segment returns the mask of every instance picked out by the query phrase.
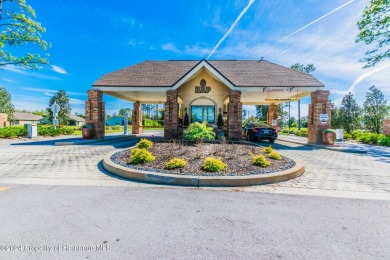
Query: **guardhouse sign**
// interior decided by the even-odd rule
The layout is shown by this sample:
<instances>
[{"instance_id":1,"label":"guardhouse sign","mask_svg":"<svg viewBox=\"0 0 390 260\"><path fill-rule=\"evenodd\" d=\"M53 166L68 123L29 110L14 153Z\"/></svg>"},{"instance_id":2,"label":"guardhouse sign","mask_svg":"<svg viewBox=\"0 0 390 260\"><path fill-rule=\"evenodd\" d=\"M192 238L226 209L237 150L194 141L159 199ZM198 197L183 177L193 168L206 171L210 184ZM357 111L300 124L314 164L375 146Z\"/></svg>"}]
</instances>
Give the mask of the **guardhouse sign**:
<instances>
[{"instance_id":1,"label":"guardhouse sign","mask_svg":"<svg viewBox=\"0 0 390 260\"><path fill-rule=\"evenodd\" d=\"M200 86L195 86L195 93L209 93L211 91L211 87L210 86L206 86L206 82L203 78L200 82Z\"/></svg>"}]
</instances>

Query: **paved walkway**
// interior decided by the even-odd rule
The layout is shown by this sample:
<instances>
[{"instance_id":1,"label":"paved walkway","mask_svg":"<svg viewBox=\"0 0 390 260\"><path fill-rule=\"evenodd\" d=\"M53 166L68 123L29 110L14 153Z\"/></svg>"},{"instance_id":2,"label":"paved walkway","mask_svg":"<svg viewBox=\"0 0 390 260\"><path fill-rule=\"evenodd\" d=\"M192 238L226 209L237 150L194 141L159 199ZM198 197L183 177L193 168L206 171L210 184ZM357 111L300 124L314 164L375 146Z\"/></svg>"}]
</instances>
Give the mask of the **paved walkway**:
<instances>
[{"instance_id":1,"label":"paved walkway","mask_svg":"<svg viewBox=\"0 0 390 260\"><path fill-rule=\"evenodd\" d=\"M306 167L306 171L302 177L285 182L262 186L239 188L215 188L215 189L296 194L344 197L380 199L390 199L390 159L387 155L387 149L380 152L370 147L368 153L362 154L336 152L278 140L273 146L284 155L296 160L303 162ZM75 185L99 186L157 187L154 185L124 180L111 175L104 170L101 165L101 159L108 153L134 145L138 139L129 137L86 145L64 146L53 146L53 141L45 141L0 145L0 184L34 184ZM144 136L161 135L161 131L144 133ZM265 142L258 144L268 146L269 144Z\"/></svg>"}]
</instances>

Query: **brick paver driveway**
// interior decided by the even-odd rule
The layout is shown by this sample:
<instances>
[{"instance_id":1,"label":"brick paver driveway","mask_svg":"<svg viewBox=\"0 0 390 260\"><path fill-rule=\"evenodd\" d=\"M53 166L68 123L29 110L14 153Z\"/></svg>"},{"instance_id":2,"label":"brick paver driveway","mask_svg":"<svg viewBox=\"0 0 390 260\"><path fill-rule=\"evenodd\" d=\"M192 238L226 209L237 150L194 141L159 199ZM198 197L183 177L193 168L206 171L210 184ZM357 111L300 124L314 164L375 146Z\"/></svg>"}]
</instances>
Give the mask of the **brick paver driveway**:
<instances>
[{"instance_id":1,"label":"brick paver driveway","mask_svg":"<svg viewBox=\"0 0 390 260\"><path fill-rule=\"evenodd\" d=\"M66 146L54 146L50 144L41 143L29 145L0 145L0 183L43 184L125 186L156 186L148 184L123 180L110 175L102 169L100 162L104 155L117 149L129 147L135 143L137 139L123 141L119 140L88 145ZM390 158L373 153L359 154L336 152L323 149L318 149L290 143L279 141L273 145L284 155L296 160L303 162L306 167L306 171L302 177L285 182L263 186L240 188L245 191L291 192L301 194L311 194L303 191L317 191L312 195L327 195L338 194L361 193L356 197L367 198L374 193L376 198L390 198ZM268 143L259 143L263 145L268 145Z\"/></svg>"}]
</instances>

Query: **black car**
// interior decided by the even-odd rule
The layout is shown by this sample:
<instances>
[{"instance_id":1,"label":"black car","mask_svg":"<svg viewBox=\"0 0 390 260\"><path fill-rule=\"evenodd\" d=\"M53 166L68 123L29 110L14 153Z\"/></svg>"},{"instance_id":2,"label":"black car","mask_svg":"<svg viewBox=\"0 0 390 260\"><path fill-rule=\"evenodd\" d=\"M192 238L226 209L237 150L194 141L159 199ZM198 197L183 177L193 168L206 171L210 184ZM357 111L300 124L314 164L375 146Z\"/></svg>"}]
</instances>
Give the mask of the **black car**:
<instances>
[{"instance_id":1,"label":"black car","mask_svg":"<svg viewBox=\"0 0 390 260\"><path fill-rule=\"evenodd\" d=\"M274 143L274 142L277 138L277 132L275 129L268 125L263 123L249 123L243 126L243 136L249 141L265 140L269 140L270 143Z\"/></svg>"}]
</instances>

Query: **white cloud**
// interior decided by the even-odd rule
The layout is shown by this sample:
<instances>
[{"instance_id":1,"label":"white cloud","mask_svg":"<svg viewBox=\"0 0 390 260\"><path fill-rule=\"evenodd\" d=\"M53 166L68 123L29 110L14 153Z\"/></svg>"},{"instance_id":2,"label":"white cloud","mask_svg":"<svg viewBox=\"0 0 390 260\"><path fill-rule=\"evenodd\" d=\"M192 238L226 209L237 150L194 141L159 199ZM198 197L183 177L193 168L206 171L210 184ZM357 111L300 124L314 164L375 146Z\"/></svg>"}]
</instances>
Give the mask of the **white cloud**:
<instances>
[{"instance_id":1,"label":"white cloud","mask_svg":"<svg viewBox=\"0 0 390 260\"><path fill-rule=\"evenodd\" d=\"M6 66L4 69L4 70L16 73L30 77L40 78L42 79L57 80L61 80L61 78L50 76L44 75L40 73L34 72L29 71L24 69L18 68L14 66Z\"/></svg>"},{"instance_id":2,"label":"white cloud","mask_svg":"<svg viewBox=\"0 0 390 260\"><path fill-rule=\"evenodd\" d=\"M388 68L390 68L390 63L388 63L379 67L374 68L362 74L354 80L353 84L351 86L348 91L353 93L355 91L355 87L360 83L369 77L370 77L373 75L378 73L379 72ZM387 76L387 80L389 79Z\"/></svg>"},{"instance_id":3,"label":"white cloud","mask_svg":"<svg viewBox=\"0 0 390 260\"><path fill-rule=\"evenodd\" d=\"M56 72L61 74L68 75L68 72L62 67L55 65L51 65L52 70Z\"/></svg>"},{"instance_id":4,"label":"white cloud","mask_svg":"<svg viewBox=\"0 0 390 260\"><path fill-rule=\"evenodd\" d=\"M177 54L179 54L182 52L172 43L165 43L167 44L163 44L161 48L163 49L161 50L169 51L173 52Z\"/></svg>"},{"instance_id":5,"label":"white cloud","mask_svg":"<svg viewBox=\"0 0 390 260\"><path fill-rule=\"evenodd\" d=\"M46 95L48 93L50 93L50 95L53 95L59 91L59 90L50 89L38 88L26 87L21 88L19 89L30 91L44 93ZM85 96L88 94L79 92L66 91L67 94L70 95L78 95Z\"/></svg>"},{"instance_id":6,"label":"white cloud","mask_svg":"<svg viewBox=\"0 0 390 260\"><path fill-rule=\"evenodd\" d=\"M3 81L5 81L11 83L18 83L15 81L10 79L4 78L3 77Z\"/></svg>"}]
</instances>

